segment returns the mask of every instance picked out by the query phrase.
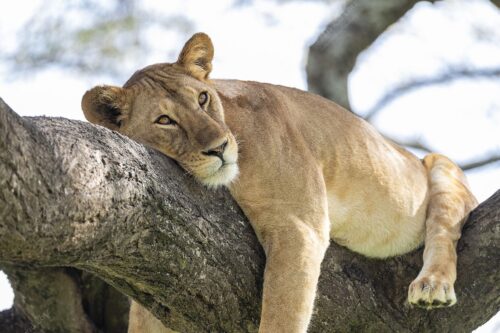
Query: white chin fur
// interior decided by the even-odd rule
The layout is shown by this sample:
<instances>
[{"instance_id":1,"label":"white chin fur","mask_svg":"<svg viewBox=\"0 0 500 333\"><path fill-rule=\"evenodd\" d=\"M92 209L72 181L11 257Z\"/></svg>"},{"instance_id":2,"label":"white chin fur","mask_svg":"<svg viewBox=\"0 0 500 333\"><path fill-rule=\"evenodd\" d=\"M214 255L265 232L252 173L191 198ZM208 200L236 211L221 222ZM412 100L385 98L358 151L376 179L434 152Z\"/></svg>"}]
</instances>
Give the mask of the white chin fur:
<instances>
[{"instance_id":1,"label":"white chin fur","mask_svg":"<svg viewBox=\"0 0 500 333\"><path fill-rule=\"evenodd\" d=\"M205 185L209 187L215 187L227 185L231 183L237 176L239 171L238 167L236 163L228 164L223 166L210 176L203 177L200 181Z\"/></svg>"}]
</instances>

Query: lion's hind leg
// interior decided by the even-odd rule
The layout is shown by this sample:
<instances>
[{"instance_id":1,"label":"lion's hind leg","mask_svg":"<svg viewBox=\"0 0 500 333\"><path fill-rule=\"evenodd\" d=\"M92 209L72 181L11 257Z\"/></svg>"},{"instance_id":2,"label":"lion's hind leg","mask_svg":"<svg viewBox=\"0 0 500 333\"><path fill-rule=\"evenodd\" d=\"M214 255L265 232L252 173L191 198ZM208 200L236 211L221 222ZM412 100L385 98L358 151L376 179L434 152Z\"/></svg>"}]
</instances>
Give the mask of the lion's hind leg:
<instances>
[{"instance_id":1,"label":"lion's hind leg","mask_svg":"<svg viewBox=\"0 0 500 333\"><path fill-rule=\"evenodd\" d=\"M471 210L477 206L477 201L469 190L468 185L462 170L448 158L438 154L429 154L424 158L423 163L427 170L429 182L429 202L427 212L426 224L425 247L423 257L423 266L419 274L409 287L408 300L410 304L428 309L440 307L451 306L457 302L453 286L456 279L456 265L457 261L456 244L460 237L462 226Z\"/></svg>"},{"instance_id":2,"label":"lion's hind leg","mask_svg":"<svg viewBox=\"0 0 500 333\"><path fill-rule=\"evenodd\" d=\"M159 320L144 307L138 303L132 300L129 315L129 322L128 333L176 333L175 331L171 330L163 325L161 321Z\"/></svg>"}]
</instances>

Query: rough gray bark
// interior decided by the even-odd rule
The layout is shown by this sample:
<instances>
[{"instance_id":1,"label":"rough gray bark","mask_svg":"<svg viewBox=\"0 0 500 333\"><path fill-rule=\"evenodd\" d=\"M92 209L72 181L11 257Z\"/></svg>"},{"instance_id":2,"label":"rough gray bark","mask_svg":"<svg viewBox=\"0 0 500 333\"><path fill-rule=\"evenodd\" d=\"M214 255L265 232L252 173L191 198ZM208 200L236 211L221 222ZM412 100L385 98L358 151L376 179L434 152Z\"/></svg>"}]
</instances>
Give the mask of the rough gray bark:
<instances>
[{"instance_id":1,"label":"rough gray bark","mask_svg":"<svg viewBox=\"0 0 500 333\"><path fill-rule=\"evenodd\" d=\"M374 42L390 25L394 23L420 0L350 0L341 16L329 24L310 48L306 68L309 90L332 100L350 110L348 95L348 77L355 65L358 55Z\"/></svg>"},{"instance_id":2,"label":"rough gray bark","mask_svg":"<svg viewBox=\"0 0 500 333\"><path fill-rule=\"evenodd\" d=\"M2 333L38 333L33 327L30 321L24 314L14 307L11 308L11 309L0 312L0 328L2 331Z\"/></svg>"},{"instance_id":3,"label":"rough gray bark","mask_svg":"<svg viewBox=\"0 0 500 333\"><path fill-rule=\"evenodd\" d=\"M2 333L37 333L33 327L29 319L20 312L14 307L13 307L8 310L3 310L5 311L0 312L0 328L2 329Z\"/></svg>"},{"instance_id":4,"label":"rough gray bark","mask_svg":"<svg viewBox=\"0 0 500 333\"><path fill-rule=\"evenodd\" d=\"M258 323L264 255L246 219L225 190L210 191L197 184L169 159L111 131L85 123L58 118L20 118L0 101L0 263L33 267L73 267L95 274L122 292L140 301L170 327L180 332L256 332ZM407 287L416 275L421 264L421 251L385 261L371 260L355 254L335 244L328 250L321 275L316 311L310 332L468 332L483 323L500 309L500 271L496 268L500 258L499 244L500 192L497 193L473 212L459 244L458 306L431 312L405 307Z\"/></svg>"}]
</instances>

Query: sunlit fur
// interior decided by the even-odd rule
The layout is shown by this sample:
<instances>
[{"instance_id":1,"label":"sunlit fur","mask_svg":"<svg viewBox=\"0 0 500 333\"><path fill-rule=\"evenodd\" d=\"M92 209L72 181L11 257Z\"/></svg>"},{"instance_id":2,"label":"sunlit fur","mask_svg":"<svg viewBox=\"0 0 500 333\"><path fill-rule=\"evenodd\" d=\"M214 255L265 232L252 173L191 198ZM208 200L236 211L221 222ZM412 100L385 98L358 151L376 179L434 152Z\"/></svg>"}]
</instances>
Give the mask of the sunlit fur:
<instances>
[{"instance_id":1,"label":"sunlit fur","mask_svg":"<svg viewBox=\"0 0 500 333\"><path fill-rule=\"evenodd\" d=\"M331 239L362 255L379 258L401 255L425 244L422 270L407 290L398 290L391 293L408 293L408 303L428 309L453 305L456 301L455 288L457 254L455 248L465 218L477 204L459 167L442 155L430 154L421 161L412 154L385 139L369 124L330 101L296 89L254 82L207 79L212 67L213 47L208 35L196 34L186 43L176 63L151 65L135 73L123 87L97 86L84 95L81 106L88 120L118 131L158 150L177 161L189 173L204 184L211 187L226 185L250 221L266 253L260 333L305 333L311 319L322 259ZM169 332L140 305L133 303L129 333L140 333L149 326L150 333ZM227 141L222 159L207 153ZM177 125L167 126L155 123L159 116L169 116ZM201 91L208 94L209 102L202 106L198 103Z\"/></svg>"}]
</instances>

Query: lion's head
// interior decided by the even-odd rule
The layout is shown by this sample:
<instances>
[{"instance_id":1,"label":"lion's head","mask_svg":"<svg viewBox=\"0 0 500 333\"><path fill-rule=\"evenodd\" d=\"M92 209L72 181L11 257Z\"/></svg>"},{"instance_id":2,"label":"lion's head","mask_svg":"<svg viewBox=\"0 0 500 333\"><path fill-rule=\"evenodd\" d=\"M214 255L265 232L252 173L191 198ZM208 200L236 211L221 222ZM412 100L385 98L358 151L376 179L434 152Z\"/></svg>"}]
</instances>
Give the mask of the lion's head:
<instances>
[{"instance_id":1,"label":"lion's head","mask_svg":"<svg viewBox=\"0 0 500 333\"><path fill-rule=\"evenodd\" d=\"M213 47L210 39L206 34L196 33L185 45L176 63L165 63L152 65L136 72L125 84L123 88L104 85L95 87L84 94L82 101L82 108L86 118L91 122L115 130L155 149L174 159L185 169L203 183L212 186L228 184L234 179L238 172L237 162L238 150L236 140L224 122L224 111L220 100L208 77L212 67Z\"/></svg>"}]
</instances>

